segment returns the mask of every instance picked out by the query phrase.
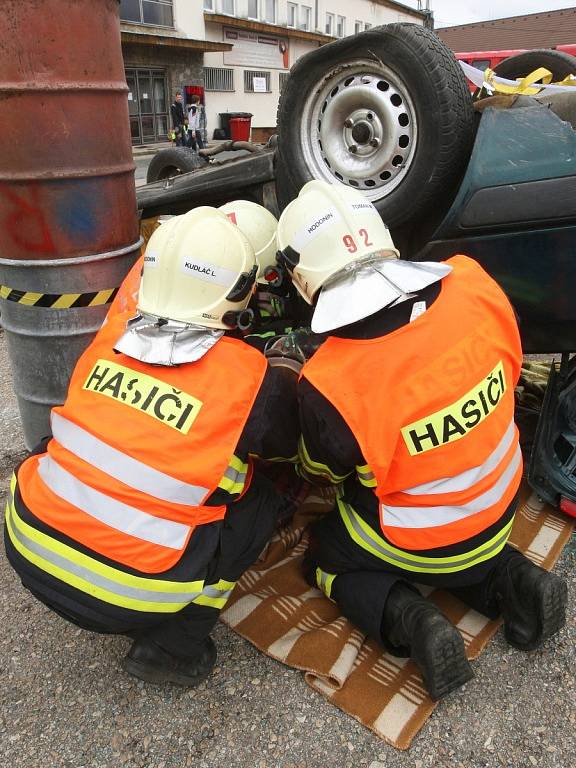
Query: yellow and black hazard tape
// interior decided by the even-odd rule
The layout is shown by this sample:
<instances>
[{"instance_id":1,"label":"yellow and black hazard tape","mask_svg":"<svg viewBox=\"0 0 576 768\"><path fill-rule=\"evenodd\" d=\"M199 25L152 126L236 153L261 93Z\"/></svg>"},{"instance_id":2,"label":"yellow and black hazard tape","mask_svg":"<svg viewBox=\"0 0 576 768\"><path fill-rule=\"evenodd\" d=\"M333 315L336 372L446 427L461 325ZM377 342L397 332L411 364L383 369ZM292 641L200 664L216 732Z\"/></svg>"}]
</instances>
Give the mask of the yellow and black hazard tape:
<instances>
[{"instance_id":1,"label":"yellow and black hazard tape","mask_svg":"<svg viewBox=\"0 0 576 768\"><path fill-rule=\"evenodd\" d=\"M87 293L52 294L18 290L0 284L0 298L9 301L29 306L56 309L64 309L92 307L105 305L112 302L118 292L119 287Z\"/></svg>"}]
</instances>

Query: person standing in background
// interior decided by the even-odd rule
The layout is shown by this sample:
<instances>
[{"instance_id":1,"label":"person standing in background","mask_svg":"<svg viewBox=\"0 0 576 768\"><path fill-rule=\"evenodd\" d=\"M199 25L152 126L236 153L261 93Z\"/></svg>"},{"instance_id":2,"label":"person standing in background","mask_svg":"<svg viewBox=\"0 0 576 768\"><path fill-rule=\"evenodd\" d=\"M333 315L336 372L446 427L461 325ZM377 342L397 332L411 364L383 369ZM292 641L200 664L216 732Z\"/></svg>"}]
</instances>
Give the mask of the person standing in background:
<instances>
[{"instance_id":1,"label":"person standing in background","mask_svg":"<svg viewBox=\"0 0 576 768\"><path fill-rule=\"evenodd\" d=\"M188 120L192 138L192 146L197 151L204 148L203 133L203 129L206 123L204 107L200 103L200 99L198 95L192 95L191 100L191 106L188 113Z\"/></svg>"},{"instance_id":2,"label":"person standing in background","mask_svg":"<svg viewBox=\"0 0 576 768\"><path fill-rule=\"evenodd\" d=\"M180 133L185 120L185 113L182 101L182 95L180 91L176 91L175 98L170 108L173 129L175 130L176 134ZM176 130L180 128L180 132Z\"/></svg>"}]
</instances>

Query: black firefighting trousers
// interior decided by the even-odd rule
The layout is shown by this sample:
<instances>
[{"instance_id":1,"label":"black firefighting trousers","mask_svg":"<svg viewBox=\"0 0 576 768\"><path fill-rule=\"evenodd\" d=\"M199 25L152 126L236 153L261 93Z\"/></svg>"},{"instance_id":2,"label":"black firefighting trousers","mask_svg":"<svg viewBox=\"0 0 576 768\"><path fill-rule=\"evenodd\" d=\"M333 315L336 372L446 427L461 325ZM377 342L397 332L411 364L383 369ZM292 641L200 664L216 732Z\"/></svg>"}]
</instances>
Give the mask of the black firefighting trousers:
<instances>
[{"instance_id":1,"label":"black firefighting trousers","mask_svg":"<svg viewBox=\"0 0 576 768\"><path fill-rule=\"evenodd\" d=\"M391 589L398 582L418 583L448 590L470 607L494 619L500 614L491 589L495 568L501 559L505 559L515 550L507 544L496 556L479 564L458 572L438 574L412 572L390 565L357 545L351 538L338 512L334 510L312 527L310 534L310 545L304 563L305 575L309 583L316 586L316 568L337 577L332 582L330 596L339 606L344 616L368 636L381 641L384 610ZM514 514L518 501L516 496L504 516L509 519ZM447 551L437 551L437 557L446 557ZM427 550L425 556L434 556L434 550Z\"/></svg>"},{"instance_id":2,"label":"black firefighting trousers","mask_svg":"<svg viewBox=\"0 0 576 768\"><path fill-rule=\"evenodd\" d=\"M191 603L186 608L166 619L148 614L140 619L135 616L133 626L128 625L126 615L116 616L112 606L104 605L36 568L17 552L5 530L6 551L9 561L20 577L24 586L38 599L63 618L89 631L111 634L124 634L134 638L144 636L151 638L170 653L183 657L194 656L217 622L220 609ZM240 500L230 505L215 537L207 539L213 548L206 559L205 584L211 584L222 580L235 582L259 556L274 530L278 517L284 514L287 499L279 493L272 482L256 471L249 489Z\"/></svg>"}]
</instances>

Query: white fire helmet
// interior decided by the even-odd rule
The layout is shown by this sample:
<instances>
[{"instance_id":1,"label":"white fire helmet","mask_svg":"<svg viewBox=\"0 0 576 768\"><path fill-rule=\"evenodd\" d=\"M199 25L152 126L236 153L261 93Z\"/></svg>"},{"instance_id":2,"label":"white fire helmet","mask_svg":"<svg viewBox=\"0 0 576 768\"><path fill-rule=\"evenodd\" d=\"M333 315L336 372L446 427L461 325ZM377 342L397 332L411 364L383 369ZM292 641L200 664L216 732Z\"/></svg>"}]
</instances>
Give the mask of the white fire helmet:
<instances>
[{"instance_id":1,"label":"white fire helmet","mask_svg":"<svg viewBox=\"0 0 576 768\"><path fill-rule=\"evenodd\" d=\"M239 228L233 224L223 212L211 207L198 207L165 223L154 232L149 241L144 258L144 266L137 306L139 312L161 318L203 327L224 329L234 326L234 317L245 309L253 292L258 267L253 247Z\"/></svg>"},{"instance_id":2,"label":"white fire helmet","mask_svg":"<svg viewBox=\"0 0 576 768\"><path fill-rule=\"evenodd\" d=\"M354 189L314 179L303 186L298 197L287 206L281 215L278 226L277 244L279 252L279 261L286 266L297 289L310 305L319 290L336 274L372 260L398 259L399 255L386 226L372 203Z\"/></svg>"},{"instance_id":3,"label":"white fire helmet","mask_svg":"<svg viewBox=\"0 0 576 768\"><path fill-rule=\"evenodd\" d=\"M237 225L250 242L254 249L259 266L257 279L259 283L266 284L263 273L268 266L276 266L276 235L278 223L274 215L263 206L253 202L244 200L235 200L220 206L219 210L223 211L233 223Z\"/></svg>"}]
</instances>

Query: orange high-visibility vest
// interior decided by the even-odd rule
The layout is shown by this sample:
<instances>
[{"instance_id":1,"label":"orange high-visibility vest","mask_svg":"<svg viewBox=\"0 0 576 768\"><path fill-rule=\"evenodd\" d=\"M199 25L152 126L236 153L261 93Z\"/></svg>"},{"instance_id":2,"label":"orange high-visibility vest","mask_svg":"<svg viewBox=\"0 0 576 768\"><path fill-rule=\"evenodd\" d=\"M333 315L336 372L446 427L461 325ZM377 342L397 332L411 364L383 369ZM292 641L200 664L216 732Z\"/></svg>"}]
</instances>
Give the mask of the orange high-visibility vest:
<instances>
[{"instance_id":1,"label":"orange high-visibility vest","mask_svg":"<svg viewBox=\"0 0 576 768\"><path fill-rule=\"evenodd\" d=\"M65 404L52 410L52 436L45 454L32 456L19 467L18 482L24 503L36 517L62 534L113 561L145 573L161 573L178 563L196 526L224 518L225 506L208 506L203 504L225 478L229 489L247 489L250 480L248 467L233 455L266 371L266 360L259 352L238 340L222 337L200 361L174 367L149 365L113 351L114 346L123 331L130 311L111 316L78 362L72 376Z\"/></svg>"},{"instance_id":2,"label":"orange high-visibility vest","mask_svg":"<svg viewBox=\"0 0 576 768\"><path fill-rule=\"evenodd\" d=\"M522 352L515 315L504 293L477 263L463 255L447 260L454 270L442 281L440 294L429 309L412 322L380 338L365 340L329 338L301 372L339 411L357 439L367 465L357 468L360 482L373 488L379 502L381 528L387 540L399 548L412 550L431 549L463 541L488 528L502 516L518 489L522 472L522 460L514 418L514 388L521 372Z\"/></svg>"},{"instance_id":3,"label":"orange high-visibility vest","mask_svg":"<svg viewBox=\"0 0 576 768\"><path fill-rule=\"evenodd\" d=\"M141 255L137 260L121 284L117 294L112 303L108 312L108 318L121 312L128 312L130 317L137 313L137 301L145 255Z\"/></svg>"}]
</instances>

